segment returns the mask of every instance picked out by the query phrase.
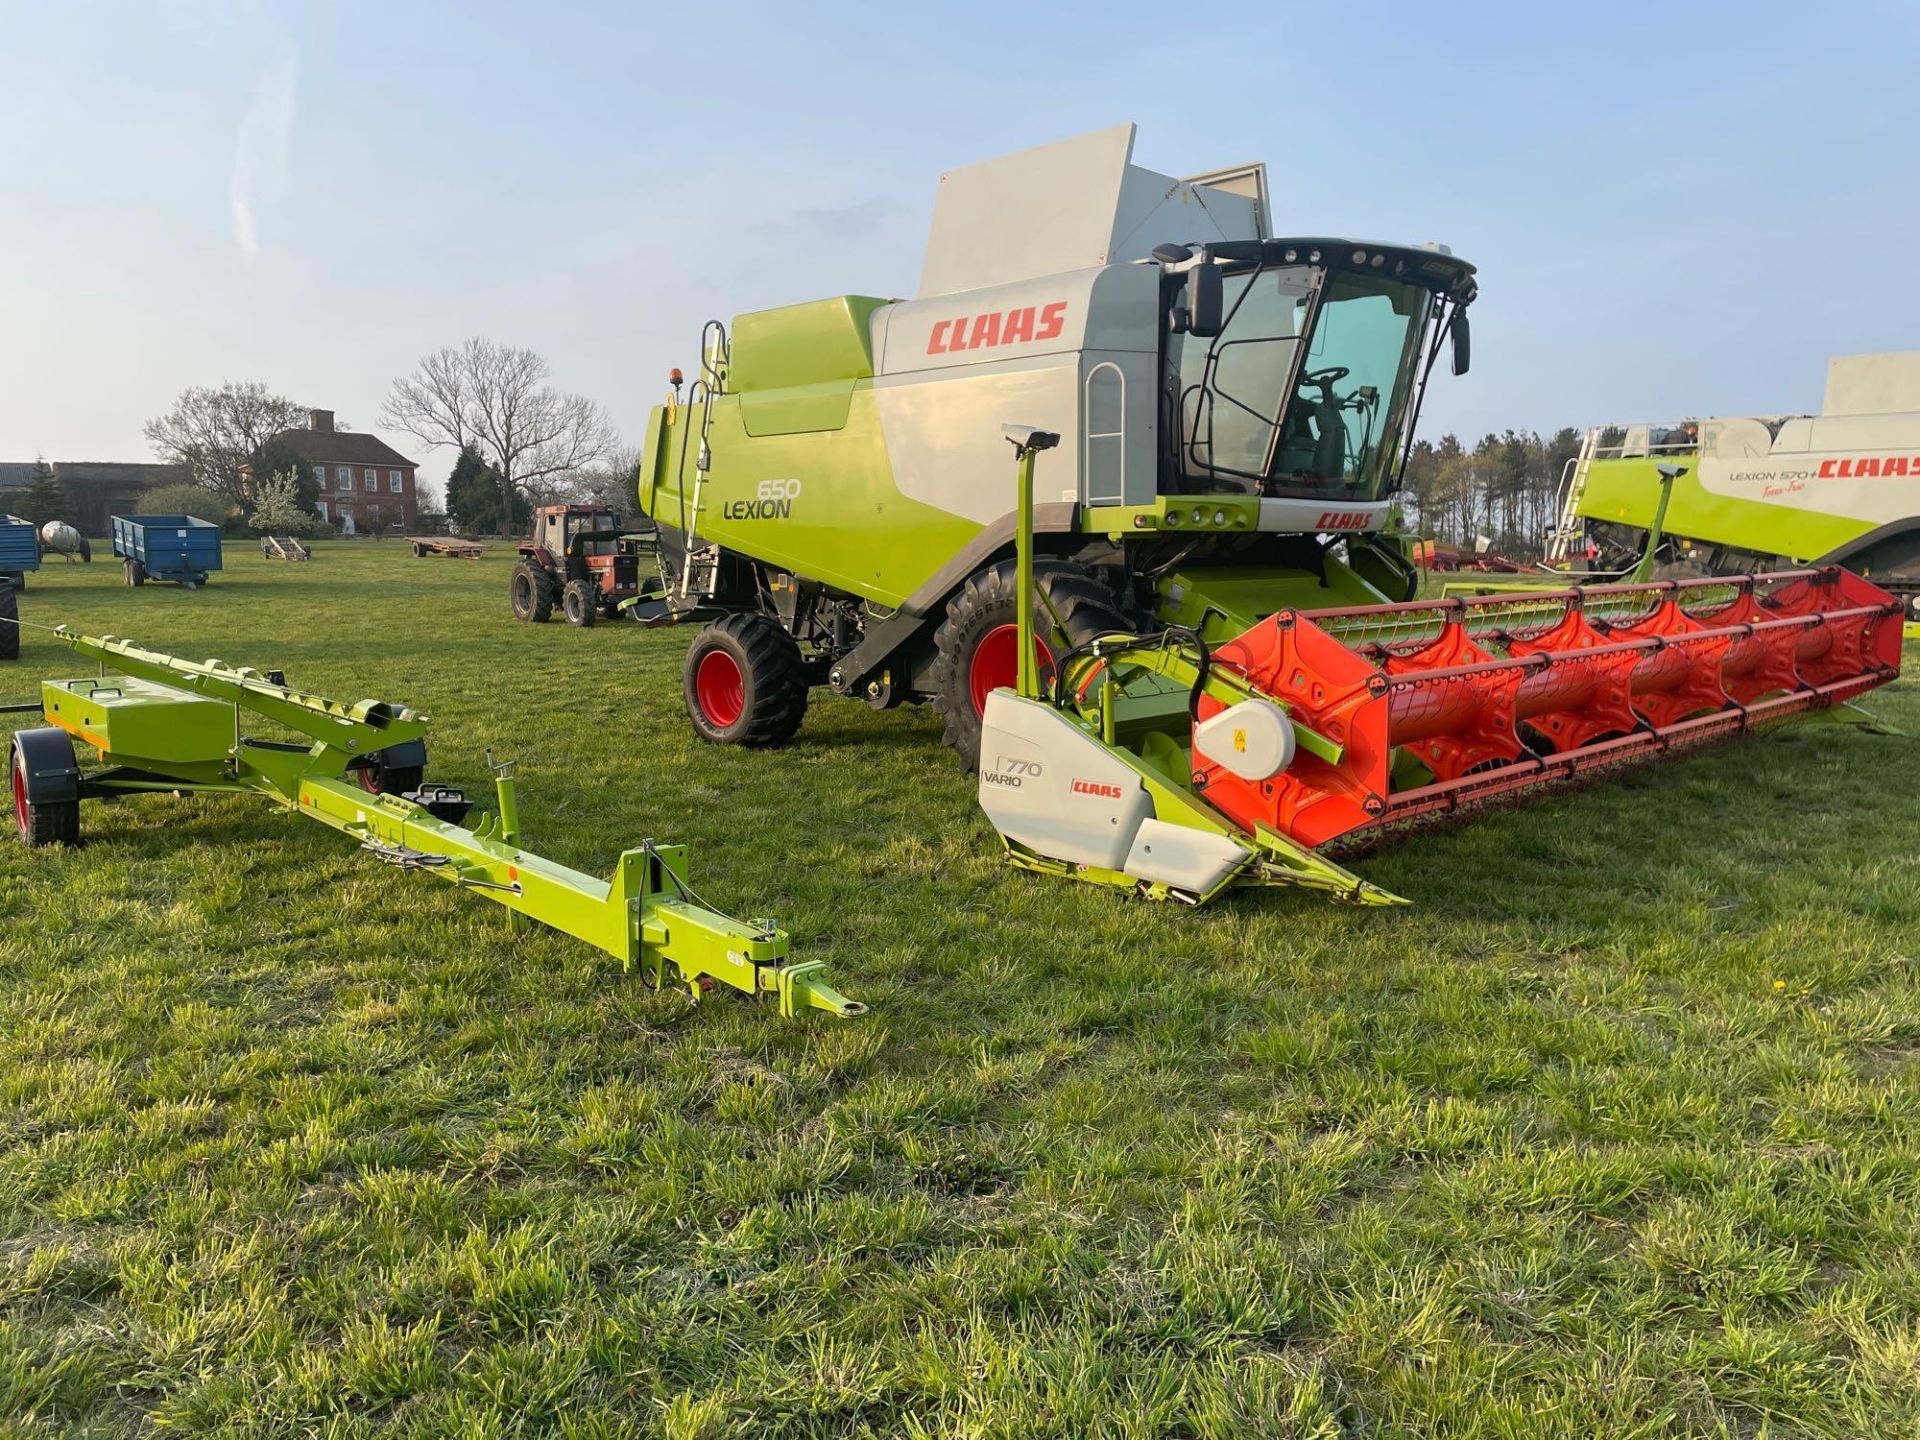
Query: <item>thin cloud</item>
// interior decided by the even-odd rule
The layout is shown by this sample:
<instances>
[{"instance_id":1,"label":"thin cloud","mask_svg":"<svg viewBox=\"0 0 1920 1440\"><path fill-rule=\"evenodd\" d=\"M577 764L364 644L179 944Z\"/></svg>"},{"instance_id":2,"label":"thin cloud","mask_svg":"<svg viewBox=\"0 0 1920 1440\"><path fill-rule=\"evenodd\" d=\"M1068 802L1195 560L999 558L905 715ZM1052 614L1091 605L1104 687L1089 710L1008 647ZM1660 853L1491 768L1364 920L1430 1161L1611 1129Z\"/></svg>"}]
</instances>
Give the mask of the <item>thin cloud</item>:
<instances>
[{"instance_id":1,"label":"thin cloud","mask_svg":"<svg viewBox=\"0 0 1920 1440\"><path fill-rule=\"evenodd\" d=\"M289 186L289 155L296 100L297 57L289 45L283 54L268 65L256 83L237 135L229 192L235 244L250 261L260 250L258 218L263 207L286 196Z\"/></svg>"}]
</instances>

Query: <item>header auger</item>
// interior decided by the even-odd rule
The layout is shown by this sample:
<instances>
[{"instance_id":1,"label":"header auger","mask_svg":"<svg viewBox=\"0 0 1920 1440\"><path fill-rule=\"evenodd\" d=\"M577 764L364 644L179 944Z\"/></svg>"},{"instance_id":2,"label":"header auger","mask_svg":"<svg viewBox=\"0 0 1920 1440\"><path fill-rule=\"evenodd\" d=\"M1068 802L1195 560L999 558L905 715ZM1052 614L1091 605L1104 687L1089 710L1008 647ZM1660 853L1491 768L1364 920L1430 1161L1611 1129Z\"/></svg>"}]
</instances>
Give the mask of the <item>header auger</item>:
<instances>
[{"instance_id":1,"label":"header auger","mask_svg":"<svg viewBox=\"0 0 1920 1440\"><path fill-rule=\"evenodd\" d=\"M1894 596L1840 568L1273 613L1221 644L1188 627L1100 636L1039 667L1029 523L1036 456L1059 442L1053 433L1008 425L1019 459L1020 668L1015 688L995 690L985 706L978 798L1018 865L1199 903L1238 883L1297 884L1365 905L1396 902L1320 853L1348 837L1737 735L1767 724L1842 704L1899 674L1902 606Z\"/></svg>"},{"instance_id":2,"label":"header auger","mask_svg":"<svg viewBox=\"0 0 1920 1440\"><path fill-rule=\"evenodd\" d=\"M253 793L349 835L370 856L404 870L425 872L602 949L655 985L681 985L696 999L715 983L774 1000L785 1016L811 1008L849 1017L865 1010L824 983L821 962L789 962L787 934L769 920L737 920L708 907L691 888L686 847L648 842L622 854L611 881L600 881L522 848L512 764L494 765L498 810L470 829L463 824L471 805L459 790L424 782L426 717L406 707L374 699L347 704L290 688L279 673L182 660L111 637L90 637L62 627L53 632L75 651L124 676L44 681L41 705L0 707L13 713L41 711L47 726L14 733L9 765L15 824L28 845L78 842L80 801L147 792ZM308 738L305 744L243 735L243 714L268 721ZM82 768L75 739L99 752L99 766Z\"/></svg>"}]
</instances>

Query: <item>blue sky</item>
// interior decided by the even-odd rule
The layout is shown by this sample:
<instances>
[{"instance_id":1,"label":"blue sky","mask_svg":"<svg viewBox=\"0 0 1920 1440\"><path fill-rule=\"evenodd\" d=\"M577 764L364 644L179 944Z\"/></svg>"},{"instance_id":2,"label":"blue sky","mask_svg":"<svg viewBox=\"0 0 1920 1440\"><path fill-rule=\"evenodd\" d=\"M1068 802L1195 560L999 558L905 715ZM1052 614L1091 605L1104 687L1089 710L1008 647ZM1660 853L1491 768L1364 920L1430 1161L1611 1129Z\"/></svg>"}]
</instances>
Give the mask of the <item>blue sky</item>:
<instances>
[{"instance_id":1,"label":"blue sky","mask_svg":"<svg viewBox=\"0 0 1920 1440\"><path fill-rule=\"evenodd\" d=\"M1138 162L1176 175L1264 158L1279 230L1446 243L1481 267L1473 374L1435 389L1427 433L1817 408L1829 354L1920 348L1920 283L1910 263L1919 224L1920 0L1804 5L1132 5L702 5L423 3L0 3L0 54L7 79L0 166L0 459L147 459L140 426L186 385L252 377L371 429L388 385L426 350L478 333L541 351L563 386L593 395L636 440L669 365L689 365L705 317L843 292L912 294L939 170L1129 119L1139 122Z\"/></svg>"}]
</instances>

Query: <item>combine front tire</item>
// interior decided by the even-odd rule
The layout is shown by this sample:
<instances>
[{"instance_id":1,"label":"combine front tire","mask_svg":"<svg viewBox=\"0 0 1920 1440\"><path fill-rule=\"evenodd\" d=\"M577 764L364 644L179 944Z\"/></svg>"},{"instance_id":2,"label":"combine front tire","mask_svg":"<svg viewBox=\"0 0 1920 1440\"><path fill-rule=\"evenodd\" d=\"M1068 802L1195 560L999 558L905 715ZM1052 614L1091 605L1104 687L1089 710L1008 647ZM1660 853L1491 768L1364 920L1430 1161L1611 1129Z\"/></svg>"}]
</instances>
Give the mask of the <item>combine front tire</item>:
<instances>
[{"instance_id":1,"label":"combine front tire","mask_svg":"<svg viewBox=\"0 0 1920 1440\"><path fill-rule=\"evenodd\" d=\"M78 764L70 737L55 728L18 732L10 746L9 767L15 826L22 840L32 847L79 843Z\"/></svg>"},{"instance_id":2,"label":"combine front tire","mask_svg":"<svg viewBox=\"0 0 1920 1440\"><path fill-rule=\"evenodd\" d=\"M946 721L943 742L955 749L969 773L977 769L982 717L988 695L996 688L1015 686L1018 666L1017 567L1013 561L1004 561L971 577L947 606L947 617L936 633L937 657L933 672L933 707ZM1068 649L1104 634L1138 629L1120 610L1114 594L1082 566L1052 560L1036 571L1036 584L1047 604L1035 603L1036 658L1042 683L1050 679L1052 663Z\"/></svg>"},{"instance_id":3,"label":"combine front tire","mask_svg":"<svg viewBox=\"0 0 1920 1440\"><path fill-rule=\"evenodd\" d=\"M20 648L20 631L18 625L18 604L13 587L5 579L0 579L0 660L17 660Z\"/></svg>"},{"instance_id":4,"label":"combine front tire","mask_svg":"<svg viewBox=\"0 0 1920 1440\"><path fill-rule=\"evenodd\" d=\"M549 619L554 605L554 591L551 579L542 568L523 562L515 568L510 579L510 600L514 616L523 622L543 623Z\"/></svg>"},{"instance_id":5,"label":"combine front tire","mask_svg":"<svg viewBox=\"0 0 1920 1440\"><path fill-rule=\"evenodd\" d=\"M568 623L577 627L589 627L595 624L598 613L598 597L594 588L582 580L568 581L563 594L562 607L564 617Z\"/></svg>"},{"instance_id":6,"label":"combine front tire","mask_svg":"<svg viewBox=\"0 0 1920 1440\"><path fill-rule=\"evenodd\" d=\"M709 624L696 635L685 662L684 699L696 733L709 742L761 748L775 746L791 738L804 718L809 690L798 645L774 620L760 614L735 614Z\"/></svg>"}]
</instances>

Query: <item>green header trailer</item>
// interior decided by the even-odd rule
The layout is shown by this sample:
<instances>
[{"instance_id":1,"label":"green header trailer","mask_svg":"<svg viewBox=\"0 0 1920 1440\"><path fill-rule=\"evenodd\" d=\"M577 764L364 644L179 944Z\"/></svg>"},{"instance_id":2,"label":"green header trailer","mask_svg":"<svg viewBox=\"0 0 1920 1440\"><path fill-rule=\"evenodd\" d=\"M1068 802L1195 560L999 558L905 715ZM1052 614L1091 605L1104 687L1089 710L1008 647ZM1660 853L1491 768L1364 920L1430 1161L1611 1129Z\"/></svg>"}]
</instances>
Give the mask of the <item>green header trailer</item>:
<instances>
[{"instance_id":1,"label":"green header trailer","mask_svg":"<svg viewBox=\"0 0 1920 1440\"><path fill-rule=\"evenodd\" d=\"M371 699L349 704L293 689L279 673L177 659L116 638L86 636L61 627L53 632L78 654L101 665L98 676L44 681L40 705L3 707L12 713L39 712L45 725L14 732L8 757L14 819L19 836L30 846L78 843L82 801L151 793L250 794L342 832L375 860L435 877L605 951L655 986L680 986L696 999L717 984L770 1000L787 1016L812 1008L850 1017L865 1009L826 984L821 962L788 960L788 935L768 920L736 920L704 905L691 888L686 847L646 841L621 855L611 880L604 881L549 861L522 846L512 764L494 766L498 811L467 828L469 802L459 790L425 782L427 717L401 705ZM242 733L248 719L304 738L287 741ZM83 765L81 746L98 757Z\"/></svg>"}]
</instances>

